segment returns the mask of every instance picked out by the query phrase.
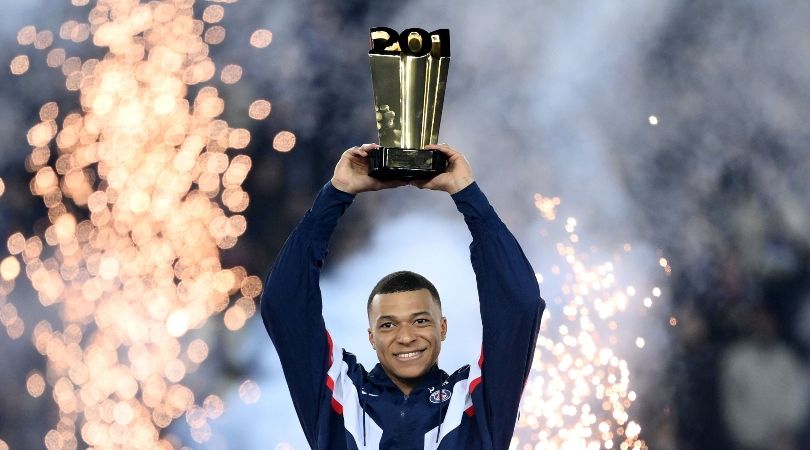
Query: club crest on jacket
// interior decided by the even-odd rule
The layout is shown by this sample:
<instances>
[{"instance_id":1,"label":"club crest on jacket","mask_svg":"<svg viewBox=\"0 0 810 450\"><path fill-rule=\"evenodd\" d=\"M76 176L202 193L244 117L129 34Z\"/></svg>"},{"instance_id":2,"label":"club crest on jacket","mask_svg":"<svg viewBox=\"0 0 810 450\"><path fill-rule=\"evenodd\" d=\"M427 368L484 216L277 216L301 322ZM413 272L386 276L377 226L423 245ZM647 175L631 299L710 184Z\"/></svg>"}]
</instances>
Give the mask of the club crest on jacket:
<instances>
[{"instance_id":1,"label":"club crest on jacket","mask_svg":"<svg viewBox=\"0 0 810 450\"><path fill-rule=\"evenodd\" d=\"M449 390L445 389L441 389L435 391L430 394L429 399L430 403L440 403L449 400L452 394Z\"/></svg>"}]
</instances>

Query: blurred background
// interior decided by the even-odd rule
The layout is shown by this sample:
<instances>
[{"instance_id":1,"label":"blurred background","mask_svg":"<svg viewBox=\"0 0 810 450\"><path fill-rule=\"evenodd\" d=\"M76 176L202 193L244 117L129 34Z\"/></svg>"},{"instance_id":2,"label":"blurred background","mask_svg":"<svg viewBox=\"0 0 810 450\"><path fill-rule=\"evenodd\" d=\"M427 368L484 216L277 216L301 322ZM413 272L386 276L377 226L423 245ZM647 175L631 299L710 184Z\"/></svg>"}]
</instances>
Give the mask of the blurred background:
<instances>
[{"instance_id":1,"label":"blurred background","mask_svg":"<svg viewBox=\"0 0 810 450\"><path fill-rule=\"evenodd\" d=\"M549 305L533 374L514 448L810 449L808 358L810 354L810 62L810 4L796 0L775 3L723 0L702 3L684 0L598 2L471 1L378 3L314 0L269 2L165 0L146 5L153 15L129 29L135 36L175 17L194 15L187 32L206 44L199 61L210 59L209 73L182 80L186 105L206 96L224 100L209 118L231 130L227 153L233 167L250 167L240 187L250 200L235 207L219 190L205 191L199 170L190 186L224 207L226 216L244 215L247 229L211 246L221 269L239 267L237 279L263 279L282 244L329 176L342 150L377 140L367 51L369 27L450 29L452 56L440 138L466 154L485 193L526 250ZM0 449L86 448L97 433L82 424L107 422L106 436L121 447L131 417L142 413L159 427L159 437L175 447L223 449L306 448L274 351L255 310L257 292L226 288L225 304L177 331L170 313L155 316L187 356L171 356L161 385L185 385L192 397L162 420L144 397L147 383L134 374L133 394L112 393L90 418L60 396L63 390L79 392L83 381L38 345L36 326L46 320L64 342L80 328L74 343L86 350L105 324L92 312L85 321L71 319L67 292L50 300L31 280L33 259L10 236L41 237L57 265L67 257L57 222L66 213L80 222L91 217L93 201L49 197L30 182L44 167L54 166L65 151L57 139L38 142L32 126L50 121L63 131L67 115L103 107L79 98L96 94L69 65L104 57L120 42L98 38L98 24L122 20L139 2L4 1L0 27L0 221L2 289L0 315L7 332L0 337ZM466 227L447 196L408 188L358 196L333 237L322 285L327 325L336 339L369 367L377 362L365 339L364 301L376 280L393 270L412 269L434 280L445 301L451 332L440 363L448 372L476 357L480 333ZM595 367L614 391L559 400L580 378L566 367ZM564 340L577 325L619 362L607 363L583 349L582 339ZM83 169L91 193L115 182L94 162ZM126 338L114 347L125 370L136 365ZM543 379L563 381L553 398ZM148 305L153 299L148 294L128 301ZM206 345L204 357L185 349ZM146 55L158 45L143 39ZM56 102L58 113L42 105Z\"/></svg>"}]
</instances>

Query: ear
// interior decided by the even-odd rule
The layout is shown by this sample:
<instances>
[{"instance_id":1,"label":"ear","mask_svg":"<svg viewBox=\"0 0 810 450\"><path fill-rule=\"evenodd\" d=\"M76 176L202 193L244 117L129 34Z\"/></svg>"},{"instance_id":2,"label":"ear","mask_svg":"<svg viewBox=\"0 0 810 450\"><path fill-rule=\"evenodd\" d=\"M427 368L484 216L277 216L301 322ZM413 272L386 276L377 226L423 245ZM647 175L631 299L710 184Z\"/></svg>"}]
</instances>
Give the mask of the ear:
<instances>
[{"instance_id":1,"label":"ear","mask_svg":"<svg viewBox=\"0 0 810 450\"><path fill-rule=\"evenodd\" d=\"M441 321L440 330L441 328L440 334L441 340L444 341L446 337L447 331L447 321L446 317L442 317Z\"/></svg>"},{"instance_id":2,"label":"ear","mask_svg":"<svg viewBox=\"0 0 810 450\"><path fill-rule=\"evenodd\" d=\"M372 332L371 328L368 328L368 338L372 348L376 350L373 333Z\"/></svg>"}]
</instances>

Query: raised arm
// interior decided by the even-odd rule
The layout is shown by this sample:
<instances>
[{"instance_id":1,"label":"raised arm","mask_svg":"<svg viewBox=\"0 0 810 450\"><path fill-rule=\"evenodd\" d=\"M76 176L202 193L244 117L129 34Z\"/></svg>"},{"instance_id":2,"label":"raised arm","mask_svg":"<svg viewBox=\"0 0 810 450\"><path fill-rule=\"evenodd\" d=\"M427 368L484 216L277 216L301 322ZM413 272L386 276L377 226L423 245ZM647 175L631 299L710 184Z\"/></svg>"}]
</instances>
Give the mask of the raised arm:
<instances>
[{"instance_id":1,"label":"raised arm","mask_svg":"<svg viewBox=\"0 0 810 450\"><path fill-rule=\"evenodd\" d=\"M278 353L296 411L310 446L316 449L317 421L323 395L329 356L328 340L322 313L322 303L319 281L320 272L328 252L328 242L339 219L359 192L393 187L405 183L382 183L367 176L367 168L363 169L366 153L375 145L367 144L360 147L354 147L344 152L336 166L334 177L322 188L310 209L289 237L278 255L267 279L261 299L262 319Z\"/></svg>"},{"instance_id":2,"label":"raised arm","mask_svg":"<svg viewBox=\"0 0 810 450\"><path fill-rule=\"evenodd\" d=\"M262 319L278 353L296 411L310 446L316 448L317 419L328 366L329 351L326 331L322 315L322 305L319 284L320 271L326 258L328 241L339 218L352 201L354 196L336 189L328 182L320 191L311 208L289 237L278 255L267 279L261 300Z\"/></svg>"},{"instance_id":3,"label":"raised arm","mask_svg":"<svg viewBox=\"0 0 810 450\"><path fill-rule=\"evenodd\" d=\"M445 145L428 146L442 151L449 156L450 165L447 172L425 183L418 183L421 187L449 192L470 230L473 240L470 246L472 266L476 276L483 330L482 354L479 360L482 375L480 384L472 395L476 408L484 407L493 448L508 449L516 421L520 397L531 367L541 317L545 304L540 295L535 274L516 240L495 212L474 180L470 167L463 155Z\"/></svg>"}]
</instances>

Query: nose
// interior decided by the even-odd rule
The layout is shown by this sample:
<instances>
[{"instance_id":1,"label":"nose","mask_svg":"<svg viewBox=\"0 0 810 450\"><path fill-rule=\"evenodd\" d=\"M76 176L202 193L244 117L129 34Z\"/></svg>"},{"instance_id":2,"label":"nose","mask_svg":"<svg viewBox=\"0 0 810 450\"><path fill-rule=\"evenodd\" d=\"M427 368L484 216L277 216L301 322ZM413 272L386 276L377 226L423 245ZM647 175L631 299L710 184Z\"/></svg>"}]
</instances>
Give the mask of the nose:
<instances>
[{"instance_id":1,"label":"nose","mask_svg":"<svg viewBox=\"0 0 810 450\"><path fill-rule=\"evenodd\" d=\"M410 326L406 325L399 327L396 338L398 343L403 344L408 344L412 343L415 339L415 335L412 330Z\"/></svg>"}]
</instances>

